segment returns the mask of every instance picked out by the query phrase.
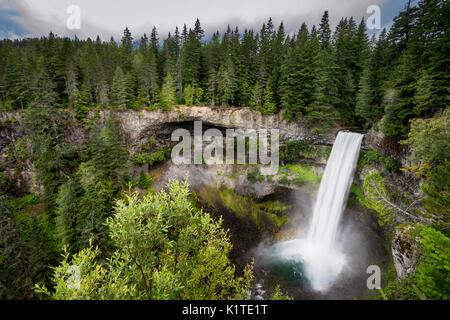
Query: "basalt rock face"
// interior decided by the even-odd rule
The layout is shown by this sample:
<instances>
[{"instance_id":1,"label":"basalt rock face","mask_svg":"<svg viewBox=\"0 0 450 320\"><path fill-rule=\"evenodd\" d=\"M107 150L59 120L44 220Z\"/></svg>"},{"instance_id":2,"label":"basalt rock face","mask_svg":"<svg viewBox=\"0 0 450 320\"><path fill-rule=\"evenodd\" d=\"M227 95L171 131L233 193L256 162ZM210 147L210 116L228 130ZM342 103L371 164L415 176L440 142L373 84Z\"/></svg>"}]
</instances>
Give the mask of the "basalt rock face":
<instances>
[{"instance_id":1,"label":"basalt rock face","mask_svg":"<svg viewBox=\"0 0 450 320\"><path fill-rule=\"evenodd\" d=\"M15 148L19 143L24 135L20 121L20 112L0 113L0 167L2 170L4 175L11 181L15 191L18 192L41 192L42 188L38 185L33 164L29 159L21 159L21 161L17 161L17 156L15 153Z\"/></svg>"},{"instance_id":2,"label":"basalt rock face","mask_svg":"<svg viewBox=\"0 0 450 320\"><path fill-rule=\"evenodd\" d=\"M407 146L400 144L392 138L385 136L382 132L371 129L365 135L363 142L362 149L370 149L377 150L381 156L389 156L393 157L403 166L408 165L407 156Z\"/></svg>"},{"instance_id":3,"label":"basalt rock face","mask_svg":"<svg viewBox=\"0 0 450 320\"><path fill-rule=\"evenodd\" d=\"M202 121L203 130L210 128L220 129L225 136L226 129L239 129L243 130L254 129L258 134L262 130L266 130L269 136L271 129L278 129L281 142L288 141L307 141L313 145L323 145L332 146L338 127L325 136L321 136L311 131L306 124L304 118L288 122L282 118L281 113L272 115L263 115L259 112L246 108L230 108L203 106L178 106L169 111L155 110L134 110L116 111L115 116L119 122L124 134L124 142L131 157L140 150L140 145L146 143L152 136L156 141L155 147L167 146L170 142L171 135L174 130L180 128L188 129L193 134L194 121ZM18 189L24 192L39 191L39 187L36 183L32 161L27 160L19 165L12 163L8 156L9 147L15 145L24 135L21 123L21 111L14 112L0 112L0 164ZM68 113L67 117L72 119L66 133L66 141L74 145L83 146L89 144L89 130L74 119L74 111L61 111ZM102 127L110 112L106 110L100 111L90 111L87 117Z\"/></svg>"},{"instance_id":4,"label":"basalt rock face","mask_svg":"<svg viewBox=\"0 0 450 320\"><path fill-rule=\"evenodd\" d=\"M403 278L414 272L416 269L418 253L418 245L416 239L412 239L408 232L411 231L412 227L406 227L401 229L397 229L391 245L393 258L396 271L399 278Z\"/></svg>"},{"instance_id":5,"label":"basalt rock face","mask_svg":"<svg viewBox=\"0 0 450 320\"><path fill-rule=\"evenodd\" d=\"M193 134L194 121L202 121L203 130L210 128L220 129L225 136L226 129L239 129L243 130L254 129L259 133L265 129L269 135L271 129L278 129L281 143L285 141L307 141L312 145L320 145L333 146L336 134L341 128L334 128L326 135L322 136L314 132L307 126L304 117L290 122L284 120L281 113L270 115L263 115L259 112L246 108L229 108L205 106L178 106L169 111L155 110L134 110L116 111L115 116L119 122L124 134L124 142L131 157L140 150L140 145L147 143L150 137L154 138L156 142L155 147L167 146L170 142L172 132L178 128L188 129ZM27 160L19 169L14 167L7 158L8 146L13 145L24 135L20 122L21 112L0 112L0 163L6 170L19 189L29 192L36 186L32 162ZM74 120L74 112L68 111L68 117L73 119L67 129L66 139L69 143L80 146L88 144L89 140L89 131L81 123ZM362 149L377 149L384 153L383 148L386 139L382 134L371 130L363 139ZM102 111L90 111L87 118L102 126L110 111L104 110ZM323 166L327 159L323 159L314 165Z\"/></svg>"},{"instance_id":6,"label":"basalt rock face","mask_svg":"<svg viewBox=\"0 0 450 320\"><path fill-rule=\"evenodd\" d=\"M291 140L296 141L305 140L313 144L332 145L334 141L335 132L331 132L327 137L322 137L317 134L312 132L306 125L304 119L288 122L282 118L281 113L273 115L263 115L259 112L251 110L248 108L229 108L198 106L179 106L170 111L154 110L156 111L137 111L127 110L116 114L129 141L138 141L152 133L161 136L168 136L165 128L174 129L181 126L185 123L196 121L202 121L204 126L221 128L240 129L244 130L251 129L258 131L264 129L279 129L280 141Z\"/></svg>"}]
</instances>

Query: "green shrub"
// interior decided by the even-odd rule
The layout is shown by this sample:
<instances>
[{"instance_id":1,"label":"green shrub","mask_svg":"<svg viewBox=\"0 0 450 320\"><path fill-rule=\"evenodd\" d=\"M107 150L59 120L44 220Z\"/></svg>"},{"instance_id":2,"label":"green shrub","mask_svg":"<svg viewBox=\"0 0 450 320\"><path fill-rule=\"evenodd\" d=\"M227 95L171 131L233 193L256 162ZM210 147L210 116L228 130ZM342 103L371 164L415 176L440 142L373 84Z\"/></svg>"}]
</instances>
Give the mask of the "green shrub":
<instances>
[{"instance_id":1,"label":"green shrub","mask_svg":"<svg viewBox=\"0 0 450 320\"><path fill-rule=\"evenodd\" d=\"M314 147L310 145L308 141L287 141L280 149L280 159L287 162L293 162L298 161L299 158L308 158L313 156Z\"/></svg>"},{"instance_id":2,"label":"green shrub","mask_svg":"<svg viewBox=\"0 0 450 320\"><path fill-rule=\"evenodd\" d=\"M430 170L427 174L425 182L422 186L422 190L426 196L423 200L424 207L428 212L433 214L442 216L446 222L449 222L449 217L448 213L450 205L450 163L446 162L445 164L437 166L436 170Z\"/></svg>"},{"instance_id":3,"label":"green shrub","mask_svg":"<svg viewBox=\"0 0 450 320\"><path fill-rule=\"evenodd\" d=\"M253 170L248 172L247 174L247 178L251 183L260 182L264 181L264 177L260 172L258 167L254 167Z\"/></svg>"},{"instance_id":4,"label":"green shrub","mask_svg":"<svg viewBox=\"0 0 450 320\"><path fill-rule=\"evenodd\" d=\"M277 182L281 184L288 184L289 186L290 182L290 181L287 176L282 176Z\"/></svg>"},{"instance_id":5,"label":"green shrub","mask_svg":"<svg viewBox=\"0 0 450 320\"><path fill-rule=\"evenodd\" d=\"M152 175L148 174L144 172L141 172L140 177L137 184L141 189L145 189L149 188L152 183L153 179Z\"/></svg>"},{"instance_id":6,"label":"green shrub","mask_svg":"<svg viewBox=\"0 0 450 320\"><path fill-rule=\"evenodd\" d=\"M151 166L152 166L157 163L163 162L170 154L170 149L168 148L162 148L154 152L148 153L144 153L136 154L133 158L133 162L138 165L142 165L147 163Z\"/></svg>"},{"instance_id":7,"label":"green shrub","mask_svg":"<svg viewBox=\"0 0 450 320\"><path fill-rule=\"evenodd\" d=\"M127 188L129 187L132 188L137 184L134 180L131 175L128 174L124 176L123 179L124 186Z\"/></svg>"},{"instance_id":8,"label":"green shrub","mask_svg":"<svg viewBox=\"0 0 450 320\"><path fill-rule=\"evenodd\" d=\"M318 176L313 172L308 170L304 170L296 176L292 181L295 185L300 186L302 186L309 183L319 184L320 182L320 176Z\"/></svg>"},{"instance_id":9,"label":"green shrub","mask_svg":"<svg viewBox=\"0 0 450 320\"><path fill-rule=\"evenodd\" d=\"M28 194L23 197L19 198L14 198L12 201L15 207L15 209L18 209L19 210L27 206L32 205L39 203L39 198L33 194Z\"/></svg>"},{"instance_id":10,"label":"green shrub","mask_svg":"<svg viewBox=\"0 0 450 320\"><path fill-rule=\"evenodd\" d=\"M230 258L232 246L227 230L222 227L221 220L216 221L208 214L196 209L190 202L189 184L170 181L165 191L147 195L142 198L135 193L116 203L114 215L107 218L106 223L114 249L107 263L99 263L100 251L92 244L72 256L65 250L63 262L54 269L52 282L54 286L51 292L44 286L37 286L36 291L49 295L53 300L80 299L116 300L120 299L167 300L183 300L196 299L200 300L245 299L251 287L253 277L251 264L246 267L239 277ZM73 275L69 268L72 264L80 267L79 289L72 288L66 283Z\"/></svg>"},{"instance_id":11,"label":"green shrub","mask_svg":"<svg viewBox=\"0 0 450 320\"><path fill-rule=\"evenodd\" d=\"M400 166L395 158L391 157L384 157L383 159L382 157L383 165L384 169L388 171L392 171L394 172L399 170L400 168Z\"/></svg>"},{"instance_id":12,"label":"green shrub","mask_svg":"<svg viewBox=\"0 0 450 320\"><path fill-rule=\"evenodd\" d=\"M331 146L320 146L317 151L316 154L317 157L325 159L328 159L330 155L332 148Z\"/></svg>"},{"instance_id":13,"label":"green shrub","mask_svg":"<svg viewBox=\"0 0 450 320\"><path fill-rule=\"evenodd\" d=\"M143 165L147 163L148 161L148 154L136 154L133 158L133 162L138 165Z\"/></svg>"},{"instance_id":14,"label":"green shrub","mask_svg":"<svg viewBox=\"0 0 450 320\"><path fill-rule=\"evenodd\" d=\"M390 194L388 192L384 183L384 178L381 173L377 172L373 172L365 176L363 187L363 192L356 194L358 199L362 205L377 212L378 214L378 222L380 226L386 225L390 225L393 220L393 209L386 202L392 202Z\"/></svg>"},{"instance_id":15,"label":"green shrub","mask_svg":"<svg viewBox=\"0 0 450 320\"><path fill-rule=\"evenodd\" d=\"M421 237L421 252L422 256L419 260L416 271L417 281L417 285L427 298L432 299L450 299L450 279L449 275L450 269L450 239L440 232L431 227L421 225L417 230Z\"/></svg>"},{"instance_id":16,"label":"green shrub","mask_svg":"<svg viewBox=\"0 0 450 320\"><path fill-rule=\"evenodd\" d=\"M450 299L450 279L448 276L450 269L450 238L441 232L432 227L421 224L416 224L410 233L411 241L419 241L416 271L400 281L397 279L390 280L384 290L387 294L387 298L394 299L410 299L414 300L421 299L444 300Z\"/></svg>"},{"instance_id":17,"label":"green shrub","mask_svg":"<svg viewBox=\"0 0 450 320\"><path fill-rule=\"evenodd\" d=\"M400 168L400 166L395 158L391 157L392 156L386 157L382 157L377 150L370 150L366 151L362 151L360 154L359 163L359 167L362 168L368 166L372 164L382 164L384 169L388 171L398 171Z\"/></svg>"},{"instance_id":18,"label":"green shrub","mask_svg":"<svg viewBox=\"0 0 450 320\"><path fill-rule=\"evenodd\" d=\"M163 162L166 158L166 150L163 148L155 152L149 154L148 161L149 165L151 166L155 164L156 163Z\"/></svg>"},{"instance_id":19,"label":"green shrub","mask_svg":"<svg viewBox=\"0 0 450 320\"><path fill-rule=\"evenodd\" d=\"M380 159L380 155L379 155L378 151L374 150L369 150L367 151L362 151L360 152L359 163L361 167L365 167L371 164L371 162L375 162L378 163Z\"/></svg>"},{"instance_id":20,"label":"green shrub","mask_svg":"<svg viewBox=\"0 0 450 320\"><path fill-rule=\"evenodd\" d=\"M7 176L2 173L0 173L0 194L3 193L7 193L11 187L11 184Z\"/></svg>"},{"instance_id":21,"label":"green shrub","mask_svg":"<svg viewBox=\"0 0 450 320\"><path fill-rule=\"evenodd\" d=\"M76 118L79 120L85 119L89 112L89 107L88 107L84 105L81 105L76 108L75 117Z\"/></svg>"}]
</instances>

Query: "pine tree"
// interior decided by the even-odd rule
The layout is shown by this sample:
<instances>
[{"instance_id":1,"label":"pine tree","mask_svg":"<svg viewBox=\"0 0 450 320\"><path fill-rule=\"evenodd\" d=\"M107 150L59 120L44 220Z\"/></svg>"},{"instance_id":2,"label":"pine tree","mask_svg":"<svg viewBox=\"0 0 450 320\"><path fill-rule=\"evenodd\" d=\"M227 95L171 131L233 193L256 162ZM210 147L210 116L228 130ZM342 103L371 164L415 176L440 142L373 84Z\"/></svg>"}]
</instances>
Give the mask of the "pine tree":
<instances>
[{"instance_id":1,"label":"pine tree","mask_svg":"<svg viewBox=\"0 0 450 320\"><path fill-rule=\"evenodd\" d=\"M80 229L80 221L83 214L80 209L80 198L82 195L83 190L82 190L78 180L76 178L72 178L60 187L56 200L57 209L56 210L56 237L65 245L67 245L70 252L76 252L82 248L79 239L81 235Z\"/></svg>"},{"instance_id":2,"label":"pine tree","mask_svg":"<svg viewBox=\"0 0 450 320\"><path fill-rule=\"evenodd\" d=\"M151 85L150 84L151 79L150 76L150 68L147 64L145 60L146 56L139 52L134 56L133 65L134 70L134 74L136 74L137 86L138 97L137 101L139 106L149 106L151 101L150 92Z\"/></svg>"},{"instance_id":3,"label":"pine tree","mask_svg":"<svg viewBox=\"0 0 450 320\"><path fill-rule=\"evenodd\" d=\"M160 96L160 103L162 108L166 110L169 110L173 108L176 104L176 89L174 83L173 78L170 72L166 75L161 91Z\"/></svg>"},{"instance_id":4,"label":"pine tree","mask_svg":"<svg viewBox=\"0 0 450 320\"><path fill-rule=\"evenodd\" d=\"M223 105L227 106L233 104L235 96L235 92L237 91L237 82L234 67L230 56L229 55L225 62L221 67L219 72L218 87L218 91L221 97L221 101Z\"/></svg>"},{"instance_id":5,"label":"pine tree","mask_svg":"<svg viewBox=\"0 0 450 320\"><path fill-rule=\"evenodd\" d=\"M66 77L66 89L65 93L67 94L68 98L68 104L69 108L75 108L77 104L78 97L78 93L77 82L75 71L73 66L69 66Z\"/></svg>"},{"instance_id":6,"label":"pine tree","mask_svg":"<svg viewBox=\"0 0 450 320\"><path fill-rule=\"evenodd\" d=\"M311 104L306 109L306 114L307 124L311 127L313 131L323 134L327 132L337 121L338 115L335 107L337 87L333 75L333 66L331 54L326 50L322 50L319 56L319 65L314 82L315 88Z\"/></svg>"},{"instance_id":7,"label":"pine tree","mask_svg":"<svg viewBox=\"0 0 450 320\"><path fill-rule=\"evenodd\" d=\"M90 151L93 165L98 173L99 174L104 177L111 177L116 180L118 179L126 163L126 153L123 146L123 136L118 122L115 118L113 113L110 112L105 125L102 129L100 136L98 129L94 128L91 138Z\"/></svg>"},{"instance_id":8,"label":"pine tree","mask_svg":"<svg viewBox=\"0 0 450 320\"><path fill-rule=\"evenodd\" d=\"M101 80L100 84L99 95L99 102L100 106L104 108L108 107L110 102L109 93L109 88L107 83L105 80Z\"/></svg>"},{"instance_id":9,"label":"pine tree","mask_svg":"<svg viewBox=\"0 0 450 320\"><path fill-rule=\"evenodd\" d=\"M306 24L303 24L296 39L293 47L289 48L284 60L282 67L282 73L280 87L280 98L284 117L289 120L297 118L300 114L305 112L307 106L311 103L314 90L313 80L314 81L317 65L318 44L317 37L310 39L308 30Z\"/></svg>"},{"instance_id":10,"label":"pine tree","mask_svg":"<svg viewBox=\"0 0 450 320\"><path fill-rule=\"evenodd\" d=\"M197 34L194 30L189 30L185 44L183 48L182 59L183 81L184 85L190 84L194 86L200 83L201 65L202 58L201 53L202 44L199 39L201 33Z\"/></svg>"},{"instance_id":11,"label":"pine tree","mask_svg":"<svg viewBox=\"0 0 450 320\"><path fill-rule=\"evenodd\" d=\"M285 53L285 42L286 36L283 22L281 22L277 32L273 39L272 46L272 50L271 48L273 58L272 69L270 80L270 85L273 91L273 102L275 105L275 109L278 104L280 99L279 94L279 84L281 76L281 67Z\"/></svg>"},{"instance_id":12,"label":"pine tree","mask_svg":"<svg viewBox=\"0 0 450 320\"><path fill-rule=\"evenodd\" d=\"M194 91L191 85L189 84L184 88L183 97L186 105L191 106L194 104Z\"/></svg>"},{"instance_id":13,"label":"pine tree","mask_svg":"<svg viewBox=\"0 0 450 320\"><path fill-rule=\"evenodd\" d=\"M273 91L271 84L271 80L268 80L264 91L264 102L262 107L260 110L262 114L272 114L277 112L278 110L277 109Z\"/></svg>"},{"instance_id":14,"label":"pine tree","mask_svg":"<svg viewBox=\"0 0 450 320\"><path fill-rule=\"evenodd\" d=\"M0 299L7 299L30 298L32 293L31 286L30 269L29 258L26 245L21 235L22 231L20 224L15 221L13 211L8 202L6 196L0 194L0 255L1 259L0 268Z\"/></svg>"},{"instance_id":15,"label":"pine tree","mask_svg":"<svg viewBox=\"0 0 450 320\"><path fill-rule=\"evenodd\" d=\"M372 95L373 95L372 87L371 89L370 84L370 71L367 66L363 71L362 78L361 76L359 87L359 91L357 95L357 98L355 110L356 114L360 117L365 120L365 128L372 122L377 119L375 114L376 110L374 108Z\"/></svg>"},{"instance_id":16,"label":"pine tree","mask_svg":"<svg viewBox=\"0 0 450 320\"><path fill-rule=\"evenodd\" d=\"M121 108L125 108L129 102L128 91L127 85L128 85L126 76L123 72L121 67L117 66L114 76L113 82L112 91L113 100L115 105Z\"/></svg>"},{"instance_id":17,"label":"pine tree","mask_svg":"<svg viewBox=\"0 0 450 320\"><path fill-rule=\"evenodd\" d=\"M29 83L26 74L24 63L23 54L18 47L8 58L6 65L6 72L5 76L6 86L6 94L7 98L12 105L15 109L20 108L23 110L27 102L27 97L29 94Z\"/></svg>"},{"instance_id":18,"label":"pine tree","mask_svg":"<svg viewBox=\"0 0 450 320\"><path fill-rule=\"evenodd\" d=\"M253 88L251 94L250 107L257 110L261 110L262 108L263 103L264 99L264 92L259 83L256 83Z\"/></svg>"},{"instance_id":19,"label":"pine tree","mask_svg":"<svg viewBox=\"0 0 450 320\"><path fill-rule=\"evenodd\" d=\"M33 151L32 158L36 169L39 182L44 186L44 191L47 198L51 201L53 201L59 187L72 172L76 155L74 147L68 144L64 140L64 135L66 122L62 115L56 108L57 95L54 90L55 86L44 70L42 69L33 87L34 97L34 101L25 111L23 122L26 134L32 143Z\"/></svg>"},{"instance_id":20,"label":"pine tree","mask_svg":"<svg viewBox=\"0 0 450 320\"><path fill-rule=\"evenodd\" d=\"M176 77L175 77L177 96L179 98L181 98L183 94L182 71L182 49L181 47L182 43L182 39L179 33L178 27L176 27L175 32L174 40L175 46L175 55L176 59L175 68Z\"/></svg>"},{"instance_id":21,"label":"pine tree","mask_svg":"<svg viewBox=\"0 0 450 320\"><path fill-rule=\"evenodd\" d=\"M78 93L77 97L76 108L76 112L75 117L78 119L82 119L86 117L89 111L89 105L87 89L85 85L84 83Z\"/></svg>"},{"instance_id":22,"label":"pine tree","mask_svg":"<svg viewBox=\"0 0 450 320\"><path fill-rule=\"evenodd\" d=\"M130 71L132 66L133 44L133 39L131 35L131 33L127 27L126 27L124 31L124 34L122 38L121 51L121 66L125 72Z\"/></svg>"},{"instance_id":23,"label":"pine tree","mask_svg":"<svg viewBox=\"0 0 450 320\"><path fill-rule=\"evenodd\" d=\"M321 22L319 26L318 35L322 51L323 50L329 50L331 39L331 31L329 23L329 18L328 11L325 11L322 17Z\"/></svg>"},{"instance_id":24,"label":"pine tree","mask_svg":"<svg viewBox=\"0 0 450 320\"><path fill-rule=\"evenodd\" d=\"M393 84L393 88L387 91L384 103L385 109L385 117L382 125L384 133L391 138L403 139L407 137L408 127L408 122L414 115L414 108L415 104L414 97L416 88L415 83L416 69L414 65L413 59L410 54L404 54L400 56L399 63L395 71L396 77Z\"/></svg>"}]
</instances>

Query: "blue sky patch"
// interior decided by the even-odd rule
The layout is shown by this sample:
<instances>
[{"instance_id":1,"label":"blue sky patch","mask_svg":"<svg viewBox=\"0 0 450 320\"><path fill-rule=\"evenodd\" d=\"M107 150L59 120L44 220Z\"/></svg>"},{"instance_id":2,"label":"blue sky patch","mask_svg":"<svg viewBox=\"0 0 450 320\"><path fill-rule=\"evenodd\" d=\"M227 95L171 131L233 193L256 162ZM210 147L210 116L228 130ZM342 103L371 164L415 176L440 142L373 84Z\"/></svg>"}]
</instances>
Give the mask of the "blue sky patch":
<instances>
[{"instance_id":1,"label":"blue sky patch","mask_svg":"<svg viewBox=\"0 0 450 320\"><path fill-rule=\"evenodd\" d=\"M14 36L23 36L29 33L20 23L14 21L12 17L16 16L20 16L20 13L16 11L6 9L0 6L0 39L6 38L10 38Z\"/></svg>"}]
</instances>

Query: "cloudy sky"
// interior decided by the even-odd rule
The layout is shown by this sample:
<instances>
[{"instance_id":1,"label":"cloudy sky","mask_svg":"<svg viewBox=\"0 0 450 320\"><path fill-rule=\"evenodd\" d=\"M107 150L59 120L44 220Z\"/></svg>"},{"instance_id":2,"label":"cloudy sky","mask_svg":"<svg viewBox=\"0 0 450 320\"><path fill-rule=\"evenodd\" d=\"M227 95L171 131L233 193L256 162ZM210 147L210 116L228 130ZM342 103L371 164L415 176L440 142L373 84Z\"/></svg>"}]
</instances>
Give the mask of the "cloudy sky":
<instances>
[{"instance_id":1,"label":"cloudy sky","mask_svg":"<svg viewBox=\"0 0 450 320\"><path fill-rule=\"evenodd\" d=\"M324 11L329 10L331 25L335 26L341 17L355 17L358 21L363 17L368 17L367 8L371 5L378 5L381 9L381 27L389 27L393 19L405 6L405 0L243 0L113 0L0 0L0 38L17 38L46 35L51 31L61 36L72 36L76 34L79 38L95 37L97 35L106 40L113 36L120 40L123 29L127 26L136 38L144 33L150 33L152 26L156 26L160 35L164 37L177 26L181 26L185 23L189 26L193 25L194 21L198 17L207 34L225 30L228 23L233 27L237 25L242 30L246 28L260 29L263 22L272 17L276 26L283 20L288 32L296 32L303 21L309 25L318 24ZM81 28L74 30L67 28L67 21L70 15L66 11L70 5L76 5L80 8Z\"/></svg>"}]
</instances>

